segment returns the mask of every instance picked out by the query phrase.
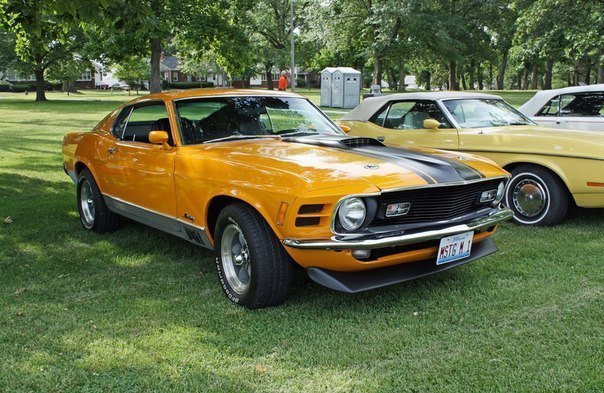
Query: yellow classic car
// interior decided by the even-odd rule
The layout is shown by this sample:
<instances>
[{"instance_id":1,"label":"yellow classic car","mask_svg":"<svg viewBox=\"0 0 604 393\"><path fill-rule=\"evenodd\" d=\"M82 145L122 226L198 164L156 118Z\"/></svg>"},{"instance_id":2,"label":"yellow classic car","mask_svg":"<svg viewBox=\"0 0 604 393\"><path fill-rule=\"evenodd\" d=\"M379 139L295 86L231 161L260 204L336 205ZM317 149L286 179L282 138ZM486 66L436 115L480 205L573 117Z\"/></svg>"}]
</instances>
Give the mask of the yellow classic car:
<instances>
[{"instance_id":1,"label":"yellow classic car","mask_svg":"<svg viewBox=\"0 0 604 393\"><path fill-rule=\"evenodd\" d=\"M489 158L510 172L513 176L506 190L504 202L513 210L515 223L530 225L554 225L563 221L571 203L587 208L604 208L604 133L591 131L551 130L535 124L504 101L499 96L476 93L458 92L420 93L396 94L366 99L352 111L342 117L340 124L350 129L352 135L373 137L391 146L424 147L454 150L476 154Z\"/></svg>"},{"instance_id":2,"label":"yellow classic car","mask_svg":"<svg viewBox=\"0 0 604 393\"><path fill-rule=\"evenodd\" d=\"M495 252L491 237L499 223L512 217L512 212L500 203L509 174L491 162L472 155L422 149L393 149L372 138L349 137L307 99L291 93L223 89L174 92L145 96L124 104L101 121L92 131L66 134L63 145L64 170L77 185L77 204L83 228L97 232L116 230L122 215L215 251L218 277L229 300L252 309L279 304L286 298L292 275L293 261L306 269L311 279L326 287L345 292L355 292L384 286L442 271Z\"/></svg>"}]
</instances>

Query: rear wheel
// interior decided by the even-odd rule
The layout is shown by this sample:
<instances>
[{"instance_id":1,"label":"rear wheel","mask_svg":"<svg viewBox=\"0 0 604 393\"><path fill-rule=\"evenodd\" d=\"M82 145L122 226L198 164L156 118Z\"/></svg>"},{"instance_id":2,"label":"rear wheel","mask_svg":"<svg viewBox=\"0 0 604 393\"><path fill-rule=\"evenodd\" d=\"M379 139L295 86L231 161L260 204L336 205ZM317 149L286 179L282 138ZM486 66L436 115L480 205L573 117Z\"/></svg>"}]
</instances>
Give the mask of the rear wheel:
<instances>
[{"instance_id":1,"label":"rear wheel","mask_svg":"<svg viewBox=\"0 0 604 393\"><path fill-rule=\"evenodd\" d=\"M565 217L569 207L570 199L567 191L561 180L547 169L533 165L522 165L511 170L512 178L506 190L506 204L514 213L513 221L518 224L529 225L551 226L560 223Z\"/></svg>"},{"instance_id":2,"label":"rear wheel","mask_svg":"<svg viewBox=\"0 0 604 393\"><path fill-rule=\"evenodd\" d=\"M91 173L88 169L83 169L78 177L77 190L77 199L78 209L82 225L87 229L100 233L115 230L119 225L120 216L110 211L106 205L101 193Z\"/></svg>"},{"instance_id":3,"label":"rear wheel","mask_svg":"<svg viewBox=\"0 0 604 393\"><path fill-rule=\"evenodd\" d=\"M261 308L280 304L285 300L290 286L292 274L292 263L288 255L266 222L256 211L244 204L233 204L224 208L219 215L216 223L215 250L217 267L221 284L226 295L232 302L251 308Z\"/></svg>"}]
</instances>

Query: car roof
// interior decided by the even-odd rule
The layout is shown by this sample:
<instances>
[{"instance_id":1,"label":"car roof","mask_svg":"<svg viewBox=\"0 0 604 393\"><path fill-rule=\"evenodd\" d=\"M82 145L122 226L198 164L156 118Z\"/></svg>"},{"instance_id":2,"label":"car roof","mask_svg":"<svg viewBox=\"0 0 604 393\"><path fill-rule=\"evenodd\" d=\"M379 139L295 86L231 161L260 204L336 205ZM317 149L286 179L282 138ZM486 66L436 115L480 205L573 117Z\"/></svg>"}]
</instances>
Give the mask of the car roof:
<instances>
[{"instance_id":1,"label":"car roof","mask_svg":"<svg viewBox=\"0 0 604 393\"><path fill-rule=\"evenodd\" d=\"M268 96L273 97L303 97L297 94L288 92L265 90L244 89L222 88L198 88L200 89L172 90L143 96L128 102L127 104L143 101L152 100L173 100L203 97L225 97L258 96L264 97Z\"/></svg>"},{"instance_id":2,"label":"car roof","mask_svg":"<svg viewBox=\"0 0 604 393\"><path fill-rule=\"evenodd\" d=\"M596 85L575 86L557 89L539 91L535 95L518 109L527 116L534 116L548 101L557 96L562 94L583 93L600 91L604 91L604 84L594 84Z\"/></svg>"},{"instance_id":3,"label":"car roof","mask_svg":"<svg viewBox=\"0 0 604 393\"><path fill-rule=\"evenodd\" d=\"M481 93L464 92L448 91L430 92L406 93L402 93L392 94L368 98L363 100L363 102L350 112L342 117L341 120L350 120L367 121L381 108L390 101L409 100L431 100L454 99L471 99L475 98L482 99L502 99L500 96Z\"/></svg>"}]
</instances>

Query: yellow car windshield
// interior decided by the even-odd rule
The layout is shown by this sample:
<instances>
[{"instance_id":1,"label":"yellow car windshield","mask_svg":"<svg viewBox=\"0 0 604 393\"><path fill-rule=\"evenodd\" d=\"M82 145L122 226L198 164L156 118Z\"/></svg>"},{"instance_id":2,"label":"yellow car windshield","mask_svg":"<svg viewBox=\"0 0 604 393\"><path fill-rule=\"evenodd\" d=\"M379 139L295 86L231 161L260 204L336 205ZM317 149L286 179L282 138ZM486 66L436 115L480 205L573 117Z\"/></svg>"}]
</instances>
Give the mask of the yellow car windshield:
<instances>
[{"instance_id":1,"label":"yellow car windshield","mask_svg":"<svg viewBox=\"0 0 604 393\"><path fill-rule=\"evenodd\" d=\"M454 100L447 100L443 102L444 106L462 128L474 128L503 126L520 125L533 125L534 123L522 114L508 104L501 100L489 99L458 99Z\"/></svg>"}]
</instances>

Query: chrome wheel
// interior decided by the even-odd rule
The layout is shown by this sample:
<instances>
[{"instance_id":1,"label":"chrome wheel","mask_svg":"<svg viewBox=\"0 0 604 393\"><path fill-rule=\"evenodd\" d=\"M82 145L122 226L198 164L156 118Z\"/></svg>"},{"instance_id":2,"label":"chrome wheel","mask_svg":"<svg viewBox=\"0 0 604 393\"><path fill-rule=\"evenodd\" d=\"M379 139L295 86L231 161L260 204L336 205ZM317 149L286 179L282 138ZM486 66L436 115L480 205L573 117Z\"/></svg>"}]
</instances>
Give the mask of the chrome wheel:
<instances>
[{"instance_id":1,"label":"chrome wheel","mask_svg":"<svg viewBox=\"0 0 604 393\"><path fill-rule=\"evenodd\" d=\"M87 180L83 180L81 185L80 194L80 206L82 214L82 221L85 227L90 228L94 225L95 213L95 208L92 188L90 182Z\"/></svg>"},{"instance_id":2,"label":"chrome wheel","mask_svg":"<svg viewBox=\"0 0 604 393\"><path fill-rule=\"evenodd\" d=\"M549 202L548 199L548 195L542 184L532 179L527 178L517 183L513 190L513 200L514 206L519 213L526 217L535 217L542 213Z\"/></svg>"},{"instance_id":3,"label":"chrome wheel","mask_svg":"<svg viewBox=\"0 0 604 393\"><path fill-rule=\"evenodd\" d=\"M243 295L248 289L250 285L251 269L250 256L248 244L241 229L237 225L230 223L224 229L221 242L221 259L225 277L233 291L239 295Z\"/></svg>"}]
</instances>

